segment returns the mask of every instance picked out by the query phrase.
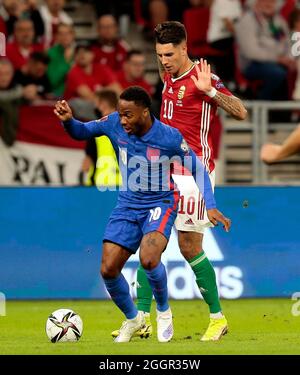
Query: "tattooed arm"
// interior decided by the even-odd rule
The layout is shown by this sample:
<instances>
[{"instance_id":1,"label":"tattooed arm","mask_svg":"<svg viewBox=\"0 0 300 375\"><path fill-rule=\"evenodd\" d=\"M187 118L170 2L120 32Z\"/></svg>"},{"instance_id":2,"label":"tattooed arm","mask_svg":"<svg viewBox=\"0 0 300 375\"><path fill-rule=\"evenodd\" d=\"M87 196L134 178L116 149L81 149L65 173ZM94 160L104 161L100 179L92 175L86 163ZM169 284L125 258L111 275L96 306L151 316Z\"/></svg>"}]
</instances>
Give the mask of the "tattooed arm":
<instances>
[{"instance_id":1,"label":"tattooed arm","mask_svg":"<svg viewBox=\"0 0 300 375\"><path fill-rule=\"evenodd\" d=\"M213 98L214 101L223 109L234 118L238 120L244 120L247 116L247 111L242 102L240 99L234 96L229 96L220 92L217 91L215 96Z\"/></svg>"},{"instance_id":2,"label":"tattooed arm","mask_svg":"<svg viewBox=\"0 0 300 375\"><path fill-rule=\"evenodd\" d=\"M243 104L241 100L234 96L229 96L218 91L212 87L211 82L211 73L210 66L205 59L200 59L200 69L197 64L196 67L197 77L191 75L191 78L194 82L196 87L200 90L205 92L209 96L222 108L233 117L238 120L244 120L247 116L247 111Z\"/></svg>"}]
</instances>

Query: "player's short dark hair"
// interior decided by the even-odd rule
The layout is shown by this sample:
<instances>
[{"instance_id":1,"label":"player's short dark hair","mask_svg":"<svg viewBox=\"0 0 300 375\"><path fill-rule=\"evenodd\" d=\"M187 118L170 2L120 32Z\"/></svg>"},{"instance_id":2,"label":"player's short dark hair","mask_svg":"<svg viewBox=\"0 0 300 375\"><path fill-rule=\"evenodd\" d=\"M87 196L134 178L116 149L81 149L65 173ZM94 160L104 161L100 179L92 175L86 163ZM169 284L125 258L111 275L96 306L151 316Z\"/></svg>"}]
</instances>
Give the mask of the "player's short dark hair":
<instances>
[{"instance_id":1,"label":"player's short dark hair","mask_svg":"<svg viewBox=\"0 0 300 375\"><path fill-rule=\"evenodd\" d=\"M155 37L156 43L162 44L166 44L171 43L175 45L177 45L186 40L187 36L185 26L181 23L177 21L167 21L157 25L154 30Z\"/></svg>"},{"instance_id":2,"label":"player's short dark hair","mask_svg":"<svg viewBox=\"0 0 300 375\"><path fill-rule=\"evenodd\" d=\"M109 103L110 106L114 108L116 108L118 103L118 97L116 93L114 91L106 89L104 89L96 93L96 97L100 100L104 100Z\"/></svg>"},{"instance_id":3,"label":"player's short dark hair","mask_svg":"<svg viewBox=\"0 0 300 375\"><path fill-rule=\"evenodd\" d=\"M128 101L133 101L137 106L141 106L145 108L150 108L151 106L151 99L149 95L142 87L136 86L131 86L123 91L120 96L120 100L121 99Z\"/></svg>"}]
</instances>

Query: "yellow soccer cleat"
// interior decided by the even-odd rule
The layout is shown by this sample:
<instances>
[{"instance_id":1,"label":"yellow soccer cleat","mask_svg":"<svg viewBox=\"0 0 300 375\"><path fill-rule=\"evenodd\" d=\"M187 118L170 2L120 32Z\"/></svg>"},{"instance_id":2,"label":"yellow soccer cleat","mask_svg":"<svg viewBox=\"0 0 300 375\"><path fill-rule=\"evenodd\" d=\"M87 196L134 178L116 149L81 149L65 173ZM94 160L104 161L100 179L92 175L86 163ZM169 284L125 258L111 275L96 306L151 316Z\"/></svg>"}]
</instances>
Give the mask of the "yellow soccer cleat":
<instances>
[{"instance_id":1,"label":"yellow soccer cleat","mask_svg":"<svg viewBox=\"0 0 300 375\"><path fill-rule=\"evenodd\" d=\"M218 319L212 318L210 318L210 322L208 327L204 335L202 336L201 341L217 341L221 339L221 337L228 333L228 326L227 321L225 317L223 317Z\"/></svg>"},{"instance_id":2,"label":"yellow soccer cleat","mask_svg":"<svg viewBox=\"0 0 300 375\"><path fill-rule=\"evenodd\" d=\"M145 321L145 326L135 332L132 337L148 338L152 336L153 329L152 326L149 313L144 313ZM116 330L111 333L111 334L113 338L117 337L119 334L119 330Z\"/></svg>"}]
</instances>

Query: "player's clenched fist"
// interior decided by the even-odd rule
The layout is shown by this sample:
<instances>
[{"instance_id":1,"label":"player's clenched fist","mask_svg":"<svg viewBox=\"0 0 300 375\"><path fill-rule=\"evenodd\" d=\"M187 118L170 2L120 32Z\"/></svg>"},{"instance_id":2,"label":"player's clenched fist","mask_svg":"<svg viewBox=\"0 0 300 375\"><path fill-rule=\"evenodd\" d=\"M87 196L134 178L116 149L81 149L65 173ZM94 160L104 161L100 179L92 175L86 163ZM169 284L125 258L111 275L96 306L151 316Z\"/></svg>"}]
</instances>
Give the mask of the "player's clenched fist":
<instances>
[{"instance_id":1,"label":"player's clenched fist","mask_svg":"<svg viewBox=\"0 0 300 375\"><path fill-rule=\"evenodd\" d=\"M218 225L218 222L221 222L226 232L228 232L231 226L231 221L230 219L225 217L221 212L216 209L208 209L207 212L208 217L211 223L215 225Z\"/></svg>"},{"instance_id":2,"label":"player's clenched fist","mask_svg":"<svg viewBox=\"0 0 300 375\"><path fill-rule=\"evenodd\" d=\"M54 112L57 117L62 121L66 121L70 120L73 116L72 111L68 104L65 100L61 100L63 101L58 101L56 102Z\"/></svg>"}]
</instances>

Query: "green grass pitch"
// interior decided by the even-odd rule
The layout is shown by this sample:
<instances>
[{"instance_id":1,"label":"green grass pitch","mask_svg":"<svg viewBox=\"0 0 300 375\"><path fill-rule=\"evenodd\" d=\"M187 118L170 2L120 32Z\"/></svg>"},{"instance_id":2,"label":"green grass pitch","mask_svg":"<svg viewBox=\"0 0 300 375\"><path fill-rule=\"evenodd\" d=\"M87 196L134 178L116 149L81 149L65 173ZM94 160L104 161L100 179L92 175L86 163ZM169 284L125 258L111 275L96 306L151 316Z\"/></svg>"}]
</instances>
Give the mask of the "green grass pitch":
<instances>
[{"instance_id":1,"label":"green grass pitch","mask_svg":"<svg viewBox=\"0 0 300 375\"><path fill-rule=\"evenodd\" d=\"M229 323L229 332L221 341L212 343L203 343L199 341L208 324L208 317L207 308L203 301L170 301L174 317L175 334L173 340L169 343L158 343L156 337L155 312L153 304L152 322L154 326L154 335L149 339L134 338L130 343L120 344L113 343L110 333L121 325L122 315L111 301L8 301L6 305L6 316L0 316L0 354L146 354L300 354L300 318L292 315L291 310L293 301L289 299L244 299L244 300L222 301L223 308ZM51 343L48 339L45 332L45 323L49 314L59 308L70 308L74 310L82 317L84 325L83 335L78 343Z\"/></svg>"}]
</instances>

